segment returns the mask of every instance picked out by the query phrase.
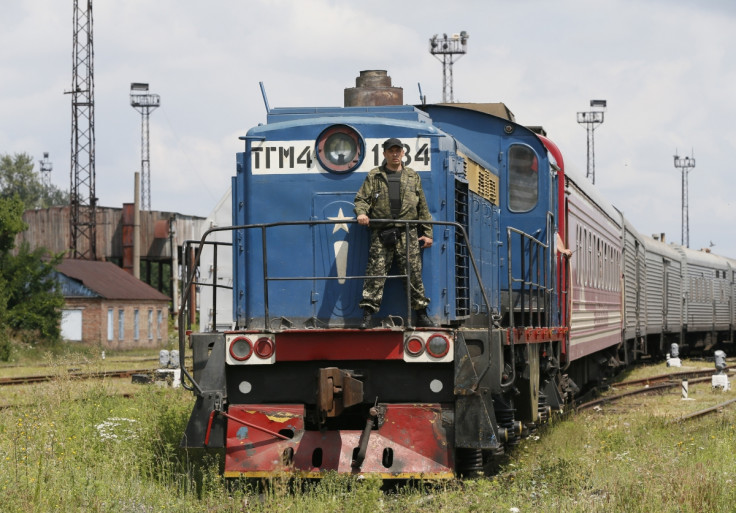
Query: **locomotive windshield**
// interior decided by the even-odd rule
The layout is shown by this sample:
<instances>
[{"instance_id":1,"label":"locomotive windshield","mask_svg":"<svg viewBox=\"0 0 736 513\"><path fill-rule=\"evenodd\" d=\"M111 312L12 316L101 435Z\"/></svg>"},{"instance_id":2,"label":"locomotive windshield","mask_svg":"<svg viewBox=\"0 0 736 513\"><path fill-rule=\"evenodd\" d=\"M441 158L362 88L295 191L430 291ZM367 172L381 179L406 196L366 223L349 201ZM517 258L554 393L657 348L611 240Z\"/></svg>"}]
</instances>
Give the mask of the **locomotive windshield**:
<instances>
[{"instance_id":1,"label":"locomotive windshield","mask_svg":"<svg viewBox=\"0 0 736 513\"><path fill-rule=\"evenodd\" d=\"M538 199L539 184L538 161L536 155L532 149L526 146L520 145L514 145L509 148L508 159L509 176L508 185L508 203L510 211L521 212L526 212L531 210L536 206Z\"/></svg>"}]
</instances>

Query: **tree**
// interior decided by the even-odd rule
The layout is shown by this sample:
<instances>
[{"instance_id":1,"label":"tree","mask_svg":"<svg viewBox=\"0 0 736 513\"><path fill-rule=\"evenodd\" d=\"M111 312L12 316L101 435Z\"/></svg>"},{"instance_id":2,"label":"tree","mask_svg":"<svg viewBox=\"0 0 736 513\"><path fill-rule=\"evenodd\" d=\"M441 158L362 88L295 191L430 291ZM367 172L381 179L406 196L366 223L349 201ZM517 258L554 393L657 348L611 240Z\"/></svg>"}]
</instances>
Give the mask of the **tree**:
<instances>
[{"instance_id":1,"label":"tree","mask_svg":"<svg viewBox=\"0 0 736 513\"><path fill-rule=\"evenodd\" d=\"M56 205L64 205L69 204L69 194L53 185L44 187L39 173L35 171L32 157L24 152L13 156L7 154L0 156L0 198L10 198L17 194L23 203L26 209L45 208Z\"/></svg>"},{"instance_id":2,"label":"tree","mask_svg":"<svg viewBox=\"0 0 736 513\"><path fill-rule=\"evenodd\" d=\"M60 331L61 309L65 303L56 278L54 266L58 264L63 254L51 256L45 248L38 248L31 251L26 241L19 246L17 255L7 257L3 263L2 275L6 282L7 305L6 322L9 327L17 332L23 332L33 337L40 335L43 341L53 343L60 339Z\"/></svg>"},{"instance_id":3,"label":"tree","mask_svg":"<svg viewBox=\"0 0 736 513\"><path fill-rule=\"evenodd\" d=\"M61 311L64 301L57 283L54 267L63 254L50 255L44 247L31 251L27 243L22 244L18 249L17 256L12 254L16 235L25 228L22 218L24 205L17 193L10 198L0 197L0 359L8 360L10 353L10 331L19 334L26 339L37 340L36 336L41 336L43 341L52 344L59 340Z\"/></svg>"},{"instance_id":4,"label":"tree","mask_svg":"<svg viewBox=\"0 0 736 513\"><path fill-rule=\"evenodd\" d=\"M19 197L17 195L6 198L0 196L0 258L14 248L16 235L27 228L22 219L22 215L24 210L24 205Z\"/></svg>"}]
</instances>

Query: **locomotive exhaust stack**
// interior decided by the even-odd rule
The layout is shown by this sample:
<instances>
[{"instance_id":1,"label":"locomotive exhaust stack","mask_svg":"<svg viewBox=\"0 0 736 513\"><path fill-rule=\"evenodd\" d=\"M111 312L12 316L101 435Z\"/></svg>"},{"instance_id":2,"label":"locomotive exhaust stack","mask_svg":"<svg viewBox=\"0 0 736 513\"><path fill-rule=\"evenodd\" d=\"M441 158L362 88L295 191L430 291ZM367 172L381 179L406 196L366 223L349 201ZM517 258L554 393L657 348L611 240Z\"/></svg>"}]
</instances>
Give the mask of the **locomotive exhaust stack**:
<instances>
[{"instance_id":1,"label":"locomotive exhaust stack","mask_svg":"<svg viewBox=\"0 0 736 513\"><path fill-rule=\"evenodd\" d=\"M346 88L344 91L344 106L349 107L372 106L382 106L403 105L403 88L399 87L393 87L390 78L385 70L367 70L360 72L360 76L356 78L356 87L352 88Z\"/></svg>"}]
</instances>

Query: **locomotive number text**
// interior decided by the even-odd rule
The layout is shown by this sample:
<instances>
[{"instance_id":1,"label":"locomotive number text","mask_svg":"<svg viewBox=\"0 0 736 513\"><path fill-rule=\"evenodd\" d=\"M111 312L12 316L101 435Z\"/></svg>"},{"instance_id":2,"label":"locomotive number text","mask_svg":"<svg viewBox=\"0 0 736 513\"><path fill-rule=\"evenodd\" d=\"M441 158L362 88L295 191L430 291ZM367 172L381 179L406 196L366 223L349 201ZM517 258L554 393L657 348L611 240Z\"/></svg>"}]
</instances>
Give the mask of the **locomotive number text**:
<instances>
[{"instance_id":1,"label":"locomotive number text","mask_svg":"<svg viewBox=\"0 0 736 513\"><path fill-rule=\"evenodd\" d=\"M315 155L314 141L264 141L252 143L250 151L250 166L252 174L295 174L328 172L323 169ZM431 146L429 138L422 137L411 139L403 139L405 152L404 164L419 172L431 170ZM382 145L383 139L366 139L365 155L361 164L354 172L367 172L383 163L384 159Z\"/></svg>"}]
</instances>

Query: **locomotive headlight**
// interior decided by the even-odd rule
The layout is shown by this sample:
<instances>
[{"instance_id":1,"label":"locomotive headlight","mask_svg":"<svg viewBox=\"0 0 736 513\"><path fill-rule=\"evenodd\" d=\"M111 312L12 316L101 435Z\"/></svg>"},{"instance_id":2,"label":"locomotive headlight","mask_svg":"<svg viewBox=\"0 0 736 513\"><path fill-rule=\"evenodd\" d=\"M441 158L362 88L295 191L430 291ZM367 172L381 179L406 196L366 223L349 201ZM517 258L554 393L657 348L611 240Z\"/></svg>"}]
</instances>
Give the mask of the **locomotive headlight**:
<instances>
[{"instance_id":1,"label":"locomotive headlight","mask_svg":"<svg viewBox=\"0 0 736 513\"><path fill-rule=\"evenodd\" d=\"M428 354L435 358L441 358L448 354L450 347L450 343L448 339L442 335L436 334L429 338L426 344Z\"/></svg>"},{"instance_id":2,"label":"locomotive headlight","mask_svg":"<svg viewBox=\"0 0 736 513\"><path fill-rule=\"evenodd\" d=\"M337 173L346 173L354 170L361 164L364 156L364 143L362 138L355 129L346 125L333 125L322 132L317 139L316 144L317 149L316 154L318 160L323 167L329 171Z\"/></svg>"},{"instance_id":3,"label":"locomotive headlight","mask_svg":"<svg viewBox=\"0 0 736 513\"><path fill-rule=\"evenodd\" d=\"M275 337L273 334L261 333L237 334L233 333L226 336L226 345L227 349L226 358L227 365L269 365L275 363L276 359L276 348Z\"/></svg>"},{"instance_id":4,"label":"locomotive headlight","mask_svg":"<svg viewBox=\"0 0 736 513\"><path fill-rule=\"evenodd\" d=\"M229 351L232 358L238 361L244 361L250 358L253 352L253 348L251 343L249 339L245 337L238 337L231 342Z\"/></svg>"},{"instance_id":5,"label":"locomotive headlight","mask_svg":"<svg viewBox=\"0 0 736 513\"><path fill-rule=\"evenodd\" d=\"M405 333L403 347L403 360L408 363L431 364L451 363L454 359L453 344L452 337L448 337L448 334L422 330Z\"/></svg>"},{"instance_id":6,"label":"locomotive headlight","mask_svg":"<svg viewBox=\"0 0 736 513\"><path fill-rule=\"evenodd\" d=\"M357 152L357 148L354 140L353 140L346 135L341 133L337 133L330 137L325 144L325 155L330 162L336 165L343 165L353 160Z\"/></svg>"}]
</instances>

